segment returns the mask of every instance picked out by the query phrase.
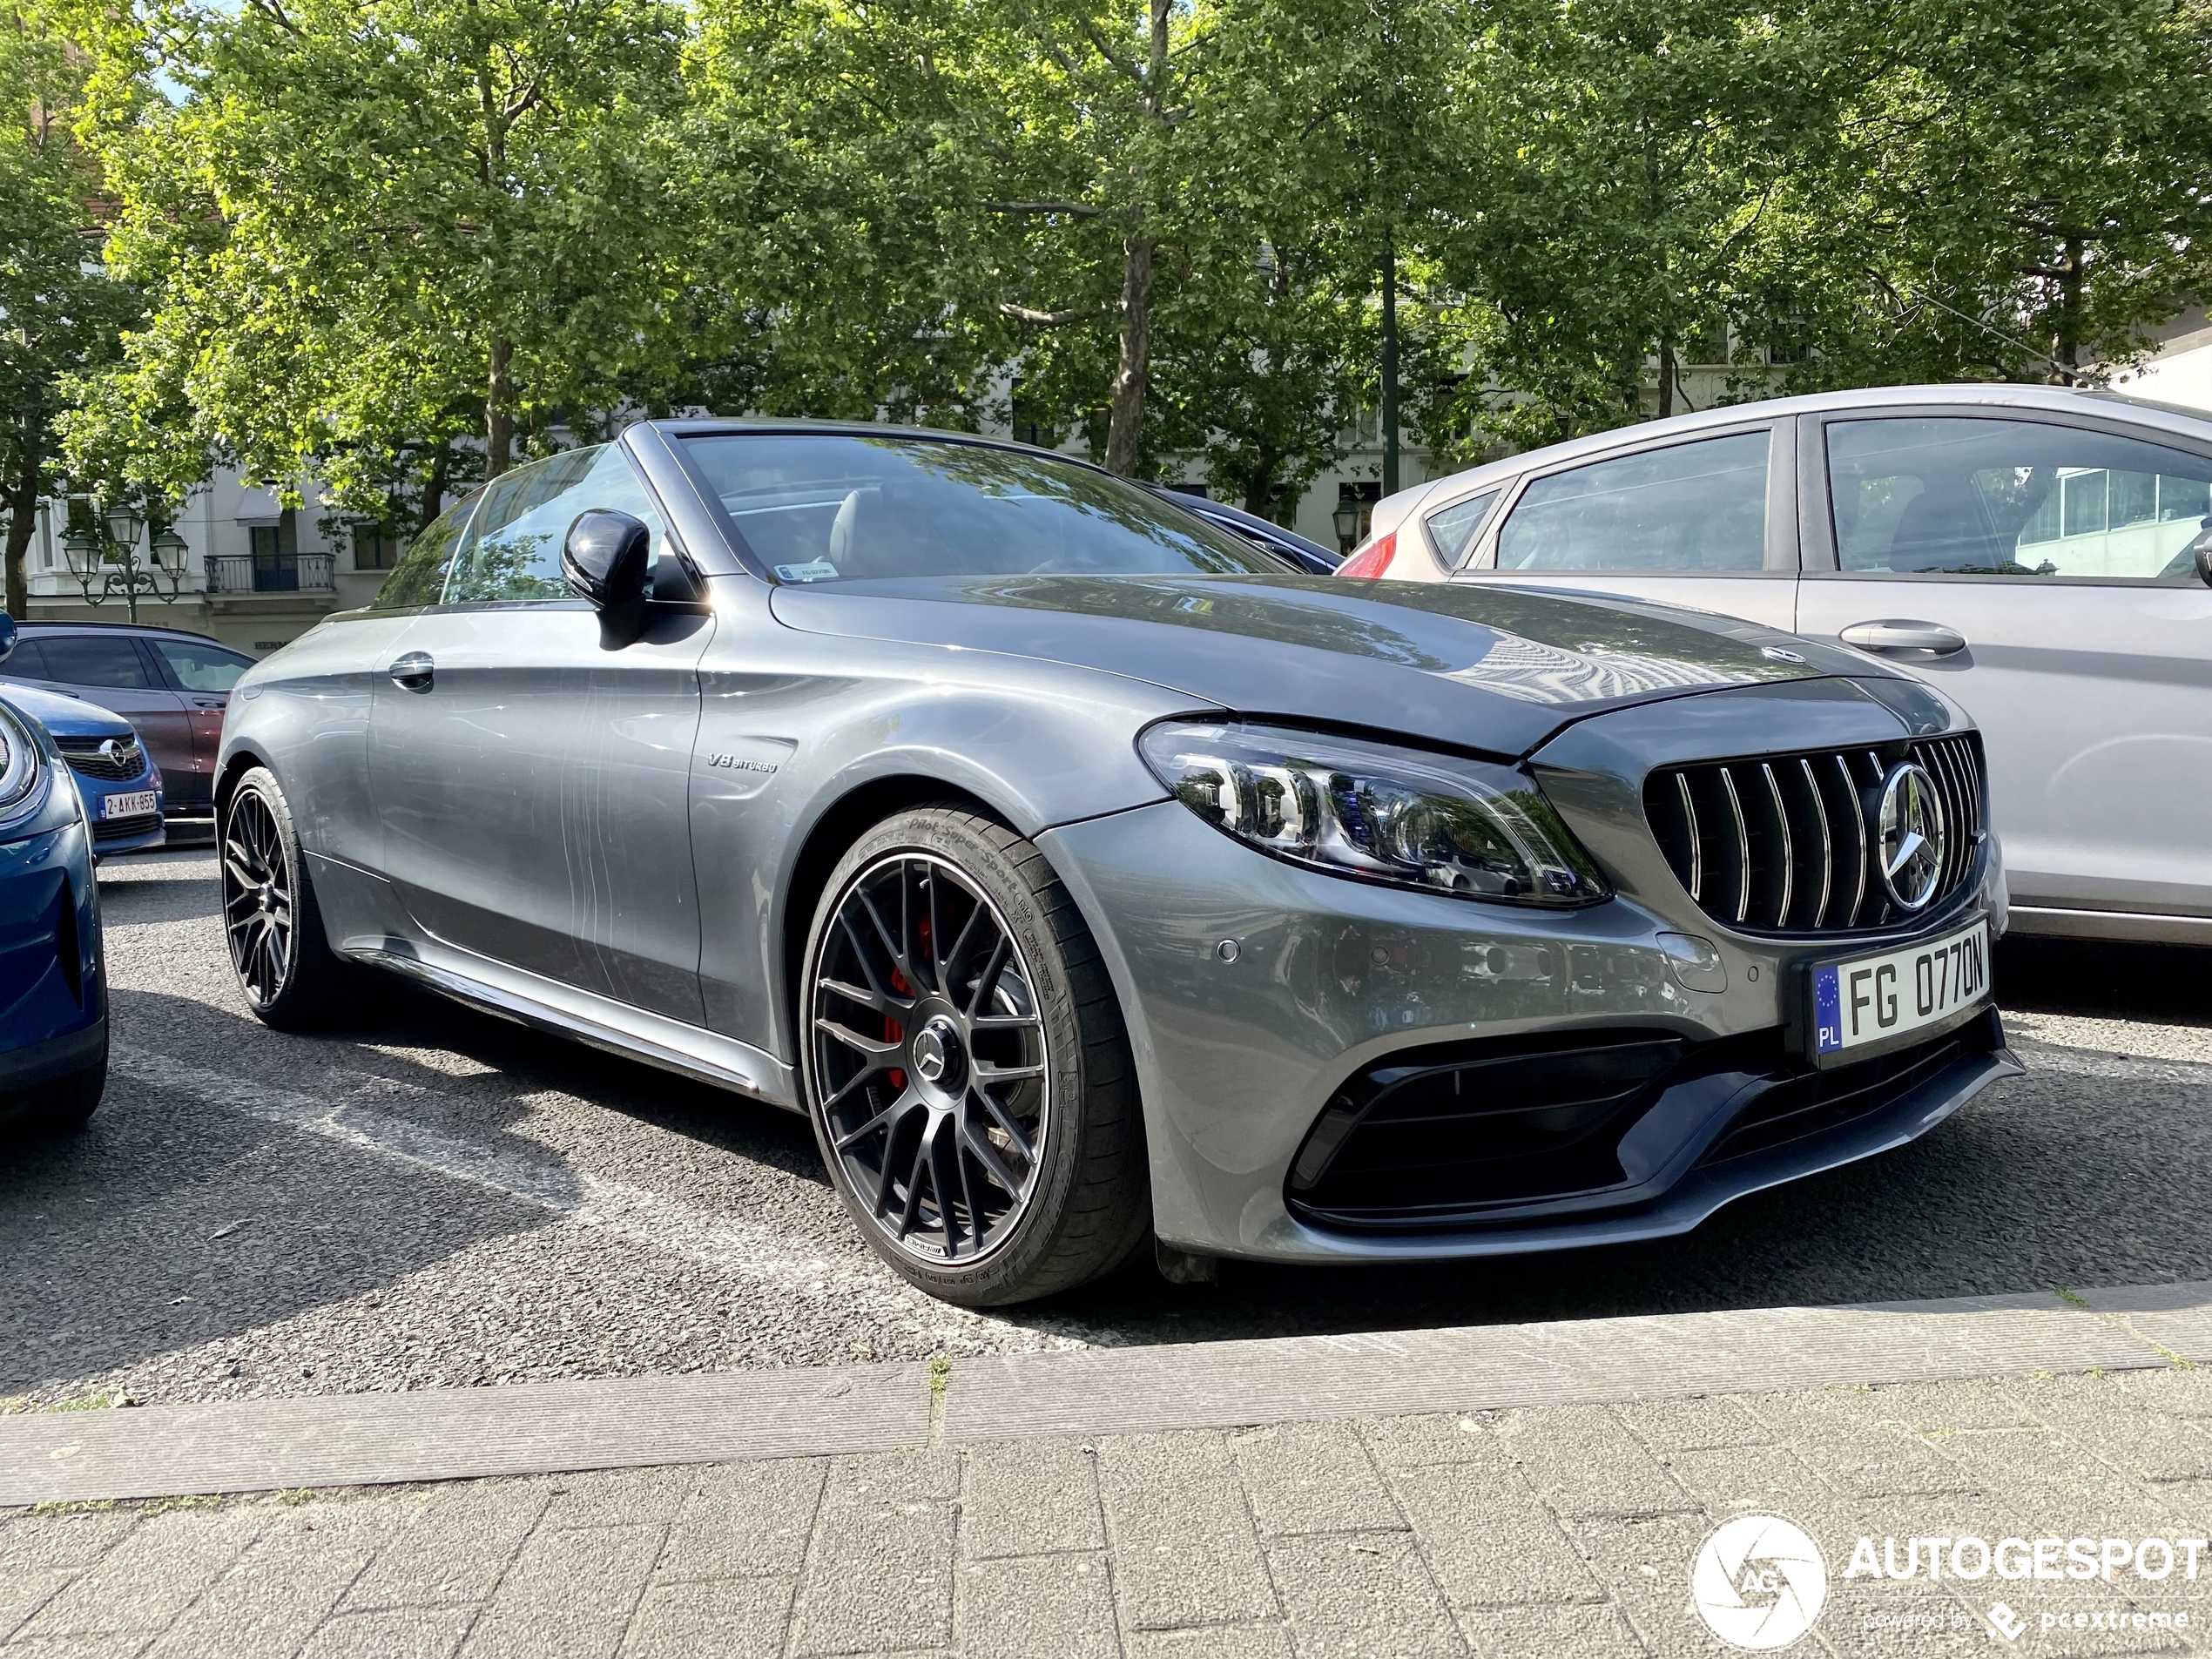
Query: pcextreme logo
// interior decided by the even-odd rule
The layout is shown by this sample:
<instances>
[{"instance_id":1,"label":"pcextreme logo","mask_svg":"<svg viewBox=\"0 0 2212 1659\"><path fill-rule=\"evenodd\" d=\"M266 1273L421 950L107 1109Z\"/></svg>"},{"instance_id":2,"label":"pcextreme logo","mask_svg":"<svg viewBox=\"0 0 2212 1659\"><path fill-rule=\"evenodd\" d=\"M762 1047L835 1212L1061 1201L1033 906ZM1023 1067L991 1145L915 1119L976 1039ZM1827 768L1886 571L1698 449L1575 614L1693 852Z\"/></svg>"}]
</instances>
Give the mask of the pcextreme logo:
<instances>
[{"instance_id":1,"label":"pcextreme logo","mask_svg":"<svg viewBox=\"0 0 2212 1659\"><path fill-rule=\"evenodd\" d=\"M1828 1595L1826 1561L1815 1541L1796 1523L1777 1515L1750 1514L1734 1517L1712 1530L1694 1556L1689 1580L1693 1601L1707 1628L1724 1642L1746 1650L1773 1650L1788 1647L1803 1636L1818 1618Z\"/></svg>"}]
</instances>

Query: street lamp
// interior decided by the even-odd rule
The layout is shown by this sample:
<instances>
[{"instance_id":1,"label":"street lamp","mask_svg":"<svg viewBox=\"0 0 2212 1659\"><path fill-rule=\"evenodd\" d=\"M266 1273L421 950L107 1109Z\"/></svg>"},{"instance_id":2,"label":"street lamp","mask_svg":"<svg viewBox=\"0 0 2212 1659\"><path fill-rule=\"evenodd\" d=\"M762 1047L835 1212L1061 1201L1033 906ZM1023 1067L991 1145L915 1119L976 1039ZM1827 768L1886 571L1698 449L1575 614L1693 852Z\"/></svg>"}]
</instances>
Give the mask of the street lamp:
<instances>
[{"instance_id":1,"label":"street lamp","mask_svg":"<svg viewBox=\"0 0 2212 1659\"><path fill-rule=\"evenodd\" d=\"M1359 503L1347 497L1341 500L1332 514L1332 523L1340 543L1340 550L1348 556L1358 536L1360 516Z\"/></svg>"},{"instance_id":2,"label":"street lamp","mask_svg":"<svg viewBox=\"0 0 2212 1659\"><path fill-rule=\"evenodd\" d=\"M165 526L151 541L151 552L161 572L174 583L180 583L185 569L189 552L188 544L172 526Z\"/></svg>"},{"instance_id":3,"label":"street lamp","mask_svg":"<svg viewBox=\"0 0 2212 1659\"><path fill-rule=\"evenodd\" d=\"M97 607L120 592L125 598L132 622L138 620L138 600L141 589L170 604L180 597L188 556L187 544L172 526L165 525L152 536L149 549L152 568L141 566L136 546L148 525L141 511L126 502L118 502L98 517L93 527L73 527L62 537L63 550L71 577L77 582L87 604ZM167 590L164 591L162 578L167 577Z\"/></svg>"},{"instance_id":4,"label":"street lamp","mask_svg":"<svg viewBox=\"0 0 2212 1659\"><path fill-rule=\"evenodd\" d=\"M93 532L81 529L72 528L64 534L62 543L65 561L71 575L87 592L89 600L89 586L98 573L100 556L101 541Z\"/></svg>"},{"instance_id":5,"label":"street lamp","mask_svg":"<svg viewBox=\"0 0 2212 1659\"><path fill-rule=\"evenodd\" d=\"M128 502L118 502L110 505L104 516L107 534L115 550L108 556L123 567L122 579L130 617L133 624L138 621L137 599L140 577L135 550L144 523L138 513ZM112 587L114 578L110 577L105 586Z\"/></svg>"},{"instance_id":6,"label":"street lamp","mask_svg":"<svg viewBox=\"0 0 2212 1659\"><path fill-rule=\"evenodd\" d=\"M136 509L125 502L110 506L105 516L108 536L126 552L125 566L132 563L126 556L135 547L142 529L142 520Z\"/></svg>"}]
</instances>

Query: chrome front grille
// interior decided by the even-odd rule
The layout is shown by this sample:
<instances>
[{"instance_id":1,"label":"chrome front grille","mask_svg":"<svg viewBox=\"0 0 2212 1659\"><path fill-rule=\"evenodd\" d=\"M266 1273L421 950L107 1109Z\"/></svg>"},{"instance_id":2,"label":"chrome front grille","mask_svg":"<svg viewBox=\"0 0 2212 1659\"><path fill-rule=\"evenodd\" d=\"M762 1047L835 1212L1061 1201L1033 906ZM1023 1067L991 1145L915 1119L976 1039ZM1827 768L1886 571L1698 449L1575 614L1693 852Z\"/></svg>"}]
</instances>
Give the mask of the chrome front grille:
<instances>
[{"instance_id":1,"label":"chrome front grille","mask_svg":"<svg viewBox=\"0 0 2212 1659\"><path fill-rule=\"evenodd\" d=\"M145 770L146 762L143 750L137 738L106 739L80 737L57 738L56 745L71 767L80 775L106 782L119 782L135 779Z\"/></svg>"},{"instance_id":2,"label":"chrome front grille","mask_svg":"<svg viewBox=\"0 0 2212 1659\"><path fill-rule=\"evenodd\" d=\"M1933 780L1943 833L1943 861L1927 910L1939 905L1969 874L1984 837L1985 788L1979 736L1971 732L1865 748L1753 758L1662 769L1650 775L1644 792L1647 818L1671 868L1703 912L1726 927L1748 933L1806 933L1878 928L1907 919L1882 882L1875 845L1876 815L1884 780L1898 761L1915 760Z\"/></svg>"}]
</instances>

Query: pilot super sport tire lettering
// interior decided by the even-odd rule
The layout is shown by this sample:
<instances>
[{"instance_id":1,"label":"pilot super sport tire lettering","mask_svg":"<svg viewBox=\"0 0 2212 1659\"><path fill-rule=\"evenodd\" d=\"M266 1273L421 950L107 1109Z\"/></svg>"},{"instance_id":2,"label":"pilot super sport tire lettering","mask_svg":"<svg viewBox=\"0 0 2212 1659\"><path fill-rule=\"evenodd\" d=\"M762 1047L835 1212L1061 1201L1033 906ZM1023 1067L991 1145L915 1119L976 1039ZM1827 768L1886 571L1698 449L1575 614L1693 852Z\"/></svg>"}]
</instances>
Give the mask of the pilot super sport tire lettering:
<instances>
[{"instance_id":1,"label":"pilot super sport tire lettering","mask_svg":"<svg viewBox=\"0 0 2212 1659\"><path fill-rule=\"evenodd\" d=\"M327 1023L340 1012L354 981L354 973L330 951L287 799L272 772L257 766L240 778L223 811L219 834L223 919L227 944L240 988L256 1016L278 1030L307 1030Z\"/></svg>"},{"instance_id":2,"label":"pilot super sport tire lettering","mask_svg":"<svg viewBox=\"0 0 2212 1659\"><path fill-rule=\"evenodd\" d=\"M1002 1305L1068 1290L1113 1269L1144 1238L1151 1225L1142 1121L1127 1034L1095 942L1071 899L1036 847L994 820L953 806L902 812L863 835L833 870L811 927L797 1001L808 1110L834 1184L873 1247L906 1278L938 1298L968 1305Z\"/></svg>"}]
</instances>

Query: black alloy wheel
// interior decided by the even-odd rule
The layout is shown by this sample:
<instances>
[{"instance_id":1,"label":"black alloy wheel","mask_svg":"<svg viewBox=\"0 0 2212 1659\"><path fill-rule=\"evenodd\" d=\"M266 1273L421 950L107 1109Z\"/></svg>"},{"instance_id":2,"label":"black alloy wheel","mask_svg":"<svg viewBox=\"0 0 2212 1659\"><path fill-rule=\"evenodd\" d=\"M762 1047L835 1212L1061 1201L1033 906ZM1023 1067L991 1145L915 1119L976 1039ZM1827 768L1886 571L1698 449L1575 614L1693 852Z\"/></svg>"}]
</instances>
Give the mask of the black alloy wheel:
<instances>
[{"instance_id":1,"label":"black alloy wheel","mask_svg":"<svg viewBox=\"0 0 2212 1659\"><path fill-rule=\"evenodd\" d=\"M270 770L254 766L239 780L221 808L218 835L223 920L230 954L241 990L253 1011L264 1022L280 1029L307 1030L327 1023L349 1002L360 974L336 957L327 944L305 859L284 792Z\"/></svg>"},{"instance_id":2,"label":"black alloy wheel","mask_svg":"<svg viewBox=\"0 0 2212 1659\"><path fill-rule=\"evenodd\" d=\"M871 1218L901 1248L933 1264L979 1258L1005 1241L1034 1194L1052 1117L1049 1048L1030 968L995 907L953 864L923 853L884 858L846 887L813 977L813 1057L830 1142L854 1188L867 1197Z\"/></svg>"},{"instance_id":3,"label":"black alloy wheel","mask_svg":"<svg viewBox=\"0 0 2212 1659\"><path fill-rule=\"evenodd\" d=\"M1080 1284L1117 1264L1150 1230L1142 1129L1125 1031L1094 941L1041 853L1000 823L946 806L900 813L863 837L834 871L813 923L799 991L806 1091L816 1134L840 1196L880 1255L931 1294L975 1306L1019 1301Z\"/></svg>"},{"instance_id":4,"label":"black alloy wheel","mask_svg":"<svg viewBox=\"0 0 2212 1659\"><path fill-rule=\"evenodd\" d=\"M231 956L241 986L257 1009L274 1002L282 991L293 955L294 911L291 872L275 815L269 802L260 791L241 790L228 815L222 847L223 914Z\"/></svg>"}]
</instances>

